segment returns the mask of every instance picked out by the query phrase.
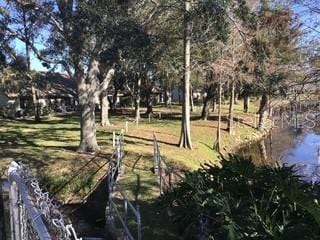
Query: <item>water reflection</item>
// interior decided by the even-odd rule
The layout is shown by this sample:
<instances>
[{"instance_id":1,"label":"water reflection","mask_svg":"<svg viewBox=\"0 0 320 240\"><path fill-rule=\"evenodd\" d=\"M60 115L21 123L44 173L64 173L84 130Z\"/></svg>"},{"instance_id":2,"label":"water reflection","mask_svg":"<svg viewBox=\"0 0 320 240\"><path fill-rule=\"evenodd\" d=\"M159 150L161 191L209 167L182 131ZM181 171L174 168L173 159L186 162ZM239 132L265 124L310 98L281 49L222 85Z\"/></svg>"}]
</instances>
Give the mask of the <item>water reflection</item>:
<instances>
[{"instance_id":1,"label":"water reflection","mask_svg":"<svg viewBox=\"0 0 320 240\"><path fill-rule=\"evenodd\" d=\"M284 159L284 162L289 165L296 165L295 169L297 170L297 174L301 175L306 181L316 182L320 180L320 135L313 133L309 133L304 136L296 145L293 149L290 149Z\"/></svg>"},{"instance_id":2,"label":"water reflection","mask_svg":"<svg viewBox=\"0 0 320 240\"><path fill-rule=\"evenodd\" d=\"M270 135L259 141L240 149L238 152L241 155L252 159L256 165L264 165L275 166L278 164L285 164L290 166L295 165L295 169L300 176L307 181L314 182L320 182L320 129L318 125L313 128L299 128L297 129L291 126L283 127L274 129Z\"/></svg>"}]
</instances>

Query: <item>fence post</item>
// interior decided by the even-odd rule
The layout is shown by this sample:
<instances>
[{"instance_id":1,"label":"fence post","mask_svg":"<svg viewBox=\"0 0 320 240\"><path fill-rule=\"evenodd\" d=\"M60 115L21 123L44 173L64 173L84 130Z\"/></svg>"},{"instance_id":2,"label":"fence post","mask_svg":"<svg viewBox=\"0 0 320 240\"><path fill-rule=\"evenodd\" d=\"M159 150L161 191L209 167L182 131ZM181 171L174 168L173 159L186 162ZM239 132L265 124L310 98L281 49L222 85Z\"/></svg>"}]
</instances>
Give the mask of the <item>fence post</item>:
<instances>
[{"instance_id":1,"label":"fence post","mask_svg":"<svg viewBox=\"0 0 320 240\"><path fill-rule=\"evenodd\" d=\"M138 227L137 225L138 229L138 240L141 240L142 236L141 229L141 220L140 207L141 206L137 205L137 223Z\"/></svg>"},{"instance_id":2,"label":"fence post","mask_svg":"<svg viewBox=\"0 0 320 240\"><path fill-rule=\"evenodd\" d=\"M19 211L19 215L20 219L19 217L20 229L20 235L21 239L24 239L24 229L28 226L25 226L25 221L23 220L27 220L22 218L26 216L23 216L24 212L24 206L23 202L21 198L21 196L19 193L18 205Z\"/></svg>"},{"instance_id":3,"label":"fence post","mask_svg":"<svg viewBox=\"0 0 320 240\"><path fill-rule=\"evenodd\" d=\"M156 138L154 133L153 132L154 144L154 170L155 174L158 174L158 151Z\"/></svg>"},{"instance_id":4,"label":"fence post","mask_svg":"<svg viewBox=\"0 0 320 240\"><path fill-rule=\"evenodd\" d=\"M172 192L173 190L173 183L172 182L173 170L171 166L169 168L168 166L169 181L169 191Z\"/></svg>"},{"instance_id":5,"label":"fence post","mask_svg":"<svg viewBox=\"0 0 320 240\"><path fill-rule=\"evenodd\" d=\"M121 149L120 136L117 136L116 141L116 161L117 159L116 166L118 171L118 175L120 175L121 169Z\"/></svg>"},{"instance_id":6,"label":"fence post","mask_svg":"<svg viewBox=\"0 0 320 240\"><path fill-rule=\"evenodd\" d=\"M115 141L116 135L115 136L115 131L113 131L113 149L115 149L115 145L116 145Z\"/></svg>"},{"instance_id":7,"label":"fence post","mask_svg":"<svg viewBox=\"0 0 320 240\"><path fill-rule=\"evenodd\" d=\"M11 234L11 239L15 239L19 240L20 238L19 234L20 232L19 214L18 203L18 190L17 186L15 182L10 182L9 194L10 208L10 214Z\"/></svg>"},{"instance_id":8,"label":"fence post","mask_svg":"<svg viewBox=\"0 0 320 240\"><path fill-rule=\"evenodd\" d=\"M163 168L162 170L161 159L161 157L159 153L158 155L158 165L159 179L160 191L160 195L164 194L163 193L163 185L162 172Z\"/></svg>"},{"instance_id":9,"label":"fence post","mask_svg":"<svg viewBox=\"0 0 320 240\"><path fill-rule=\"evenodd\" d=\"M128 131L128 121L126 121L125 124L125 133L129 132Z\"/></svg>"},{"instance_id":10,"label":"fence post","mask_svg":"<svg viewBox=\"0 0 320 240\"><path fill-rule=\"evenodd\" d=\"M125 223L127 226L128 216L128 202L127 201L129 200L125 199L124 198L124 203L125 217Z\"/></svg>"},{"instance_id":11,"label":"fence post","mask_svg":"<svg viewBox=\"0 0 320 240\"><path fill-rule=\"evenodd\" d=\"M121 162L124 157L124 135L121 135L120 138L121 153Z\"/></svg>"},{"instance_id":12,"label":"fence post","mask_svg":"<svg viewBox=\"0 0 320 240\"><path fill-rule=\"evenodd\" d=\"M108 175L108 189L109 187L108 203L105 210L106 220L105 224L106 224L111 231L112 232L114 232L114 223L113 208L112 201L113 183L113 177L112 166L111 168Z\"/></svg>"}]
</instances>

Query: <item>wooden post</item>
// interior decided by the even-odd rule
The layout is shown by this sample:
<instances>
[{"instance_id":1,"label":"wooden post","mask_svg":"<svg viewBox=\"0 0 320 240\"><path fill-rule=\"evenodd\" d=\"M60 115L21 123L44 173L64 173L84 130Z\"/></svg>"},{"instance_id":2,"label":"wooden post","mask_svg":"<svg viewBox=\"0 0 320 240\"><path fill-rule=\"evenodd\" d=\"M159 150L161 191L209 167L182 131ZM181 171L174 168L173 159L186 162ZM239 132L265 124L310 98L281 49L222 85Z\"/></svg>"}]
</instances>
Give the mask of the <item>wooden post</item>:
<instances>
[{"instance_id":1,"label":"wooden post","mask_svg":"<svg viewBox=\"0 0 320 240\"><path fill-rule=\"evenodd\" d=\"M151 114L149 113L148 116L148 120L150 124L151 121Z\"/></svg>"},{"instance_id":2,"label":"wooden post","mask_svg":"<svg viewBox=\"0 0 320 240\"><path fill-rule=\"evenodd\" d=\"M161 119L161 112L159 112L159 119Z\"/></svg>"},{"instance_id":3,"label":"wooden post","mask_svg":"<svg viewBox=\"0 0 320 240\"><path fill-rule=\"evenodd\" d=\"M126 121L125 124L125 133L128 133L128 121Z\"/></svg>"},{"instance_id":4,"label":"wooden post","mask_svg":"<svg viewBox=\"0 0 320 240\"><path fill-rule=\"evenodd\" d=\"M158 166L159 178L160 194L161 195L163 195L163 185L162 172L161 157L159 153L158 155Z\"/></svg>"},{"instance_id":5,"label":"wooden post","mask_svg":"<svg viewBox=\"0 0 320 240\"><path fill-rule=\"evenodd\" d=\"M124 205L125 217L125 223L127 226L128 220L128 201L125 197L124 201Z\"/></svg>"},{"instance_id":6,"label":"wooden post","mask_svg":"<svg viewBox=\"0 0 320 240\"><path fill-rule=\"evenodd\" d=\"M112 141L113 145L113 149L115 149L115 141L116 135L114 130L113 133L113 141L112 139L113 143Z\"/></svg>"},{"instance_id":7,"label":"wooden post","mask_svg":"<svg viewBox=\"0 0 320 240\"><path fill-rule=\"evenodd\" d=\"M141 222L140 206L138 204L137 206L137 223L138 227L137 225L138 231L138 240L141 240L142 239L142 235Z\"/></svg>"},{"instance_id":8,"label":"wooden post","mask_svg":"<svg viewBox=\"0 0 320 240\"><path fill-rule=\"evenodd\" d=\"M169 191L172 192L173 190L173 183L172 182L173 170L171 166L169 168L168 166L169 181Z\"/></svg>"},{"instance_id":9,"label":"wooden post","mask_svg":"<svg viewBox=\"0 0 320 240\"><path fill-rule=\"evenodd\" d=\"M15 231L14 227L15 225L13 209L14 207L14 200L13 202L14 194L14 189L13 184L15 183L10 183L9 190L9 202L10 218L10 227L11 235L11 239L15 239Z\"/></svg>"},{"instance_id":10,"label":"wooden post","mask_svg":"<svg viewBox=\"0 0 320 240\"><path fill-rule=\"evenodd\" d=\"M9 191L10 197L10 204L11 226L11 233L12 239L17 239L15 240L23 239L21 238L20 237L20 224L18 198L18 190L17 186L15 182L12 182L10 185L10 193Z\"/></svg>"},{"instance_id":11,"label":"wooden post","mask_svg":"<svg viewBox=\"0 0 320 240\"><path fill-rule=\"evenodd\" d=\"M157 155L156 142L155 133L153 133L153 142L154 150L154 154L153 159L154 157L154 164L153 162L154 166L154 173L157 174Z\"/></svg>"}]
</instances>

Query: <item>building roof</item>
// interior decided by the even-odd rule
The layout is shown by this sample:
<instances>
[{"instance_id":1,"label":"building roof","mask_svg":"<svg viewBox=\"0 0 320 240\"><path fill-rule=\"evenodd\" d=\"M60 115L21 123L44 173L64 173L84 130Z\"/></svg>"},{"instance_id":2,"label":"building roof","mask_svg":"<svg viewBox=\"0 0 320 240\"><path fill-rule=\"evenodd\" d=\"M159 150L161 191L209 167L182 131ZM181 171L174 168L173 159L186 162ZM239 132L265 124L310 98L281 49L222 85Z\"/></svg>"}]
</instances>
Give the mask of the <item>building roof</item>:
<instances>
[{"instance_id":1,"label":"building roof","mask_svg":"<svg viewBox=\"0 0 320 240\"><path fill-rule=\"evenodd\" d=\"M73 97L77 96L77 85L75 79L71 78L66 74L47 72L49 73L42 72L38 72L33 76L36 84L35 85L38 97L47 98ZM24 97L31 97L31 89L29 85L27 88L22 89L21 94Z\"/></svg>"}]
</instances>

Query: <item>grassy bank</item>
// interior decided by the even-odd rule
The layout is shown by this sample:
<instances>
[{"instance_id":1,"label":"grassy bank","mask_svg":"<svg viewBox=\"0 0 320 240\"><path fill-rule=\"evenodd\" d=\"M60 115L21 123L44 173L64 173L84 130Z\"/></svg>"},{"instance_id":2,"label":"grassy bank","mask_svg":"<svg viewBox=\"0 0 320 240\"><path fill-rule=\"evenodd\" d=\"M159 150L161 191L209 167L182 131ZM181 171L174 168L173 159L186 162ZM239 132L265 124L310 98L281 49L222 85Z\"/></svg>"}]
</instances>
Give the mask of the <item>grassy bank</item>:
<instances>
[{"instance_id":1,"label":"grassy bank","mask_svg":"<svg viewBox=\"0 0 320 240\"><path fill-rule=\"evenodd\" d=\"M31 121L0 120L0 167L4 172L10 161L21 160L31 166L36 174L50 191L56 195L59 199L69 203L82 201L85 197L94 187L96 183L107 171L107 162L112 152L112 131L121 132L128 120L128 131L125 135L125 144L126 155L124 163L126 172L120 181L127 194L134 204L140 204L143 218L144 236L156 239L171 238L176 240L172 226L168 225L166 218L161 217L161 211L154 201L159 195L157 180L152 171L153 163L153 133L155 133L160 144L162 154L170 164L180 169L195 170L204 162L218 163L218 153L211 148L216 139L217 119L217 113L212 113L208 121L200 120L200 108L191 114L193 150L180 149L177 145L179 140L180 132L181 106L172 106L171 108L155 107L153 117L150 123L146 117L142 118L139 126L134 125L132 109L124 109L122 114L118 113L111 116L112 126L104 128L97 127L97 137L102 152L97 155L84 155L76 152L80 137L78 117L73 116L63 117L52 117L45 119L39 124L35 124ZM226 130L228 105L223 105L222 140L222 147L230 151L245 142L261 137L262 133L256 130L257 117L255 113L257 109L256 104L252 105L249 113L242 113L242 105L238 104L235 107L235 136L229 136Z\"/></svg>"}]
</instances>

